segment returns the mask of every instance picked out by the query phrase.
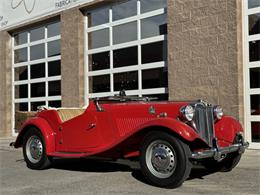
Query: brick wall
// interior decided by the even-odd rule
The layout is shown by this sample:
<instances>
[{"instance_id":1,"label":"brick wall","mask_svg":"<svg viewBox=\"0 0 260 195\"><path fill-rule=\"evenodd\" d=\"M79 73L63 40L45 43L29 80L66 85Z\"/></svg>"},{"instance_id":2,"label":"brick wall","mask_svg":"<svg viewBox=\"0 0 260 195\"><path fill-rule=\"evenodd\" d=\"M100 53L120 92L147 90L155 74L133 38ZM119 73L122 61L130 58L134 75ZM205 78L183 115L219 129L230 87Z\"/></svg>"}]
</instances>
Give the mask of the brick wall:
<instances>
[{"instance_id":1,"label":"brick wall","mask_svg":"<svg viewBox=\"0 0 260 195\"><path fill-rule=\"evenodd\" d=\"M233 115L243 121L243 101L242 52L242 40L241 0L168 0L168 48L169 96L171 100L190 99L205 99L212 103L222 105L224 109L225 113Z\"/></svg>"}]
</instances>

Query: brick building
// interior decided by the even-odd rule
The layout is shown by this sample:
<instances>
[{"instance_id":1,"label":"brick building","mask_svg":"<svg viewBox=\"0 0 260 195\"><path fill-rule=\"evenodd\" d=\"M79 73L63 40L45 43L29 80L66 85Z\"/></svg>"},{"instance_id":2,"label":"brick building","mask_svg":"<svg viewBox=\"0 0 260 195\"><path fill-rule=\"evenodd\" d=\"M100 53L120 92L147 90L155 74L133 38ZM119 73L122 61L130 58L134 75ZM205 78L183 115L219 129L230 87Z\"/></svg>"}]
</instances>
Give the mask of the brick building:
<instances>
[{"instance_id":1,"label":"brick building","mask_svg":"<svg viewBox=\"0 0 260 195\"><path fill-rule=\"evenodd\" d=\"M6 136L15 135L19 114L29 111L36 111L38 105L45 105L53 107L78 107L88 104L89 98L98 97L117 94L120 89L125 89L128 95L147 96L155 96L162 100L186 100L205 99L214 104L221 104L226 113L238 118L246 129L246 138L251 144L251 148L260 148L260 16L260 0L115 0L64 0L48 1L32 0L30 6L23 3L15 5L15 1L3 1L0 10L0 22L1 26L0 37L0 136ZM9 6L13 17L15 11L20 11L14 20L5 21L5 15L8 11ZM49 4L48 11L43 4Z\"/></svg>"}]
</instances>

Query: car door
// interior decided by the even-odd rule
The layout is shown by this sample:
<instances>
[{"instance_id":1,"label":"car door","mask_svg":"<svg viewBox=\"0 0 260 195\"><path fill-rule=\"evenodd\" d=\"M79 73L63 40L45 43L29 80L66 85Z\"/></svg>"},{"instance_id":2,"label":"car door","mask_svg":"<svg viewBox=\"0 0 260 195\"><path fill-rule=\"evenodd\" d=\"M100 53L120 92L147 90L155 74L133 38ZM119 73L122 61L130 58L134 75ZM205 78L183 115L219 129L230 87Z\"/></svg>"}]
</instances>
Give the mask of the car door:
<instances>
[{"instance_id":1,"label":"car door","mask_svg":"<svg viewBox=\"0 0 260 195\"><path fill-rule=\"evenodd\" d=\"M92 147L93 148L97 147L100 144L101 140L99 129L96 124L96 119L92 110L87 109L83 114L76 117L63 123L61 126L61 131L60 129L62 139L60 142L60 150L70 152L83 152L90 151Z\"/></svg>"}]
</instances>

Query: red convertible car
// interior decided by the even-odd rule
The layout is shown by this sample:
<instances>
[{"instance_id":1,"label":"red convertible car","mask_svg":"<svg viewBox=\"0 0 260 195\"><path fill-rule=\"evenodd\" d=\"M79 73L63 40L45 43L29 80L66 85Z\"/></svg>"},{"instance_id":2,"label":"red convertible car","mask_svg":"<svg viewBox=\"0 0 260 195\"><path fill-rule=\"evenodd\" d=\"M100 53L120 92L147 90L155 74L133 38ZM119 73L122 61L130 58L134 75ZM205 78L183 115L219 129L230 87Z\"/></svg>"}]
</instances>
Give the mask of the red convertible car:
<instances>
[{"instance_id":1,"label":"red convertible car","mask_svg":"<svg viewBox=\"0 0 260 195\"><path fill-rule=\"evenodd\" d=\"M110 158L114 160L121 158L132 158L139 159L142 172L147 181L154 185L162 187L173 188L180 186L185 180L189 176L193 163L199 163L204 165L208 169L216 171L229 171L236 166L240 159L241 155L248 146L248 142L245 142L243 138L243 130L239 122L229 116L224 116L221 106L214 106L202 100L188 102L152 101L148 98L129 97L122 95L118 96L94 99L86 109L72 108L47 109L38 112L37 116L28 120L24 123L16 140L13 144L15 148L23 147L23 155L28 167L32 169L44 169L50 166L53 158L77 158L93 156L95 157Z\"/></svg>"}]
</instances>

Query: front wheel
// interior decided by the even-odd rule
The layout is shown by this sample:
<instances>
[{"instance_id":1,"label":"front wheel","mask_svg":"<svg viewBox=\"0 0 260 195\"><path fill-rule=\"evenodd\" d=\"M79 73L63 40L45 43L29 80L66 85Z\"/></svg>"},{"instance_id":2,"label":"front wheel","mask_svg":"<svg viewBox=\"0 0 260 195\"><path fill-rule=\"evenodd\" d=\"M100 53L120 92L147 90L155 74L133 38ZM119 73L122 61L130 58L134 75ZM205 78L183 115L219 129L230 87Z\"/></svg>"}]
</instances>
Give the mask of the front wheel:
<instances>
[{"instance_id":1,"label":"front wheel","mask_svg":"<svg viewBox=\"0 0 260 195\"><path fill-rule=\"evenodd\" d=\"M26 162L28 168L35 169L43 169L48 168L51 164L51 158L47 156L46 151L45 144L42 135L39 130L35 128L30 128L26 134L25 133L23 144L23 152L24 158Z\"/></svg>"},{"instance_id":2,"label":"front wheel","mask_svg":"<svg viewBox=\"0 0 260 195\"><path fill-rule=\"evenodd\" d=\"M189 148L187 144L169 134L162 132L150 132L145 138L141 148L140 163L142 172L147 181L153 185L161 187L175 188L181 185L189 175L192 166L189 160L191 153Z\"/></svg>"}]
</instances>

